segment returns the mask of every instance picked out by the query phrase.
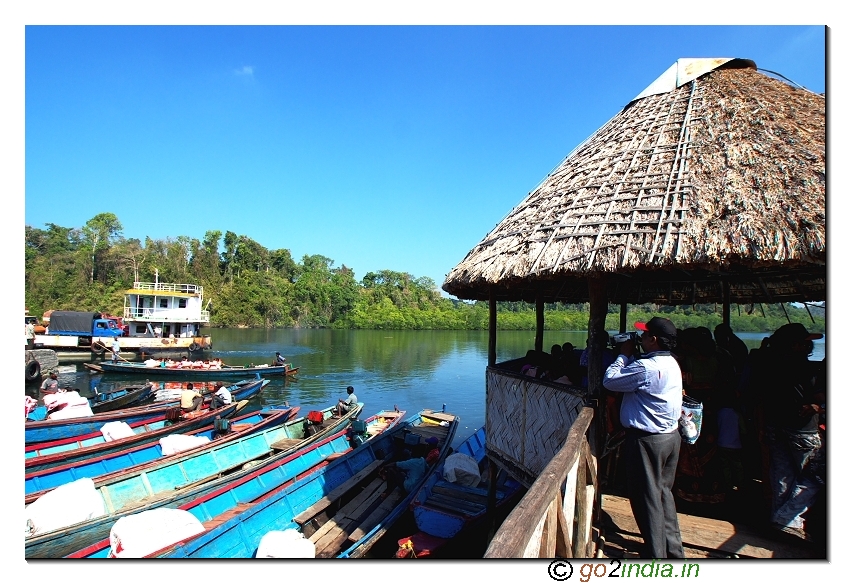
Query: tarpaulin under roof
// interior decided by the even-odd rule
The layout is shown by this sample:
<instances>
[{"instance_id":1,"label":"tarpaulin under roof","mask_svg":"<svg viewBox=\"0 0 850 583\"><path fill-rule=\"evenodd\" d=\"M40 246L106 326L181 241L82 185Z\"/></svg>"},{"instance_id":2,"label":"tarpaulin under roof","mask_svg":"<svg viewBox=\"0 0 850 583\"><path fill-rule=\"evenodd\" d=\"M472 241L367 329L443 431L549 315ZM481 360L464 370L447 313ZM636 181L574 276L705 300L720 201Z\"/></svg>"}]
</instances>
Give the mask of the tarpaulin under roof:
<instances>
[{"instance_id":1,"label":"tarpaulin under roof","mask_svg":"<svg viewBox=\"0 0 850 583\"><path fill-rule=\"evenodd\" d=\"M825 191L825 97L759 72L753 60L725 59L680 59L627 106L580 145L449 273L442 289L462 299L488 300L491 289L497 301L588 302L587 276L605 273L610 303L694 304L724 302L724 288L731 303L742 304L824 300L826 296Z\"/></svg>"}]
</instances>

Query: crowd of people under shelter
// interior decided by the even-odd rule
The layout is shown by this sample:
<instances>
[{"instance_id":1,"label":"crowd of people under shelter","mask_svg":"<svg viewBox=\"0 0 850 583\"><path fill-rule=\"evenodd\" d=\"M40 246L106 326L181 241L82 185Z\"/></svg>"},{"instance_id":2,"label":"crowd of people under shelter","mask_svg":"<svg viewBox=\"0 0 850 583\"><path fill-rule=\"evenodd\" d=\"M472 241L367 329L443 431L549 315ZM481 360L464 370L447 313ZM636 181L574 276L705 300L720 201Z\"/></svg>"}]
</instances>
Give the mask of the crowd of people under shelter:
<instances>
[{"instance_id":1,"label":"crowd of people under shelter","mask_svg":"<svg viewBox=\"0 0 850 583\"><path fill-rule=\"evenodd\" d=\"M826 360L811 361L815 340L824 337L799 323L785 324L763 340L760 347L749 349L727 324L678 330L669 319L655 318L635 326L644 333L601 338L607 442L611 448L624 444L619 458L625 460L630 502L646 546L645 557L682 557L674 498L695 505L713 505L728 508L733 515L754 511L761 525L807 541L825 544ZM550 352L529 351L519 372L543 380L586 388L589 345L581 350L568 343L553 345ZM702 404L701 430L694 444L681 437L679 429L683 398Z\"/></svg>"}]
</instances>

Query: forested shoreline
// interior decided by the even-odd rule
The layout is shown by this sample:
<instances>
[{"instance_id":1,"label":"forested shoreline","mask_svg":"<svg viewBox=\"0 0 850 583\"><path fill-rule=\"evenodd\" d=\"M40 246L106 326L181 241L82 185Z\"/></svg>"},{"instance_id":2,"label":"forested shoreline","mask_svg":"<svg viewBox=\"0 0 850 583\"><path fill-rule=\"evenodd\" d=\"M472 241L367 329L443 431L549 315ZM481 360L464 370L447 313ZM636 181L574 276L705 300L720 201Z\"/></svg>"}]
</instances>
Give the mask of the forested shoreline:
<instances>
[{"instance_id":1,"label":"forested shoreline","mask_svg":"<svg viewBox=\"0 0 850 583\"><path fill-rule=\"evenodd\" d=\"M270 250L247 236L210 229L201 240L185 236L157 240L125 238L117 215L101 212L81 227L66 227L48 223L44 229L25 226L25 299L30 314L39 317L47 310L101 311L119 316L123 311L123 293L139 280L202 285L212 327L382 329L411 330L487 330L489 315L487 302L465 302L443 297L433 279L390 270L366 273L359 281L351 269L323 255L305 255L296 262L288 249ZM803 323L811 331L825 332L824 309L788 305L732 306L731 325L738 332L771 332L789 320ZM629 307L629 322L640 321L662 312L680 328L703 326L713 329L722 319L719 305L661 306L647 304ZM586 330L589 316L586 304L546 304L545 325L546 330ZM503 302L496 307L499 330L535 330L536 324L534 304ZM611 305L606 324L613 331L619 327L619 307Z\"/></svg>"}]
</instances>

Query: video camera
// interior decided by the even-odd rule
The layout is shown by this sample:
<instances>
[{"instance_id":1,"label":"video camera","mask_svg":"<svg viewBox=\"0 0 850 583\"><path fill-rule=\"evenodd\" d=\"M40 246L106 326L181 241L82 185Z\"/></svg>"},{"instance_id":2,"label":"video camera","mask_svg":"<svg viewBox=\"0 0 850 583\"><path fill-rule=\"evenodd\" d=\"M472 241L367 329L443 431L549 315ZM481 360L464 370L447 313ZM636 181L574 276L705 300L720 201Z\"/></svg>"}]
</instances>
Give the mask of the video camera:
<instances>
[{"instance_id":1,"label":"video camera","mask_svg":"<svg viewBox=\"0 0 850 583\"><path fill-rule=\"evenodd\" d=\"M633 340L637 346L639 345L638 341L639 335L637 332L627 332L618 334L610 336L610 347L615 348L629 340Z\"/></svg>"}]
</instances>

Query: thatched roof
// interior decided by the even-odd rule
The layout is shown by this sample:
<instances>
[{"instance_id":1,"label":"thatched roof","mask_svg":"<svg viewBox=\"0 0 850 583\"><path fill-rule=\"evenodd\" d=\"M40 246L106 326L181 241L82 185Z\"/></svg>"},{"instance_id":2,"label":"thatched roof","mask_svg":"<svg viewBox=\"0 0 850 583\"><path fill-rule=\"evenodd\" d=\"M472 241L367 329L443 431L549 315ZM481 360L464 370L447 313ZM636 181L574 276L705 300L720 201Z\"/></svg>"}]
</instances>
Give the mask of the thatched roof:
<instances>
[{"instance_id":1,"label":"thatched roof","mask_svg":"<svg viewBox=\"0 0 850 583\"><path fill-rule=\"evenodd\" d=\"M679 86L658 94L658 81L580 145L449 273L442 289L462 299L487 299L492 285L497 300L533 301L539 291L544 301L588 302L586 278L591 273L608 273L609 302L616 303L696 304L723 302L722 285L728 283L731 303L745 304L826 299L825 188L825 97L758 72L751 60L725 59L726 63L682 84L684 66L680 60Z\"/></svg>"}]
</instances>

